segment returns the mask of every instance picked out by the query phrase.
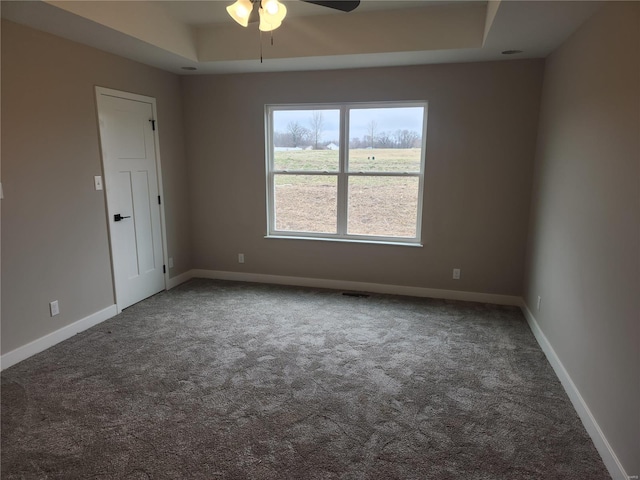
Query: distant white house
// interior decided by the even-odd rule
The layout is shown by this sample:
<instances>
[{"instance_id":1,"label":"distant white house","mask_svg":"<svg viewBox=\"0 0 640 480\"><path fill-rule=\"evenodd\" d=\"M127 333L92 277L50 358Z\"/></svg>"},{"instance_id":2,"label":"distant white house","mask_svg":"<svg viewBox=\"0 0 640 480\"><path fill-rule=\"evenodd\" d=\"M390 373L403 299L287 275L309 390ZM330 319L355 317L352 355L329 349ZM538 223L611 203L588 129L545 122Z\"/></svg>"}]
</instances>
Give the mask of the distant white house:
<instances>
[{"instance_id":1,"label":"distant white house","mask_svg":"<svg viewBox=\"0 0 640 480\"><path fill-rule=\"evenodd\" d=\"M326 149L331 150L338 150L339 148L339 146L334 143L329 143L326 147Z\"/></svg>"},{"instance_id":2,"label":"distant white house","mask_svg":"<svg viewBox=\"0 0 640 480\"><path fill-rule=\"evenodd\" d=\"M303 149L299 147L274 147L274 151L298 151Z\"/></svg>"}]
</instances>

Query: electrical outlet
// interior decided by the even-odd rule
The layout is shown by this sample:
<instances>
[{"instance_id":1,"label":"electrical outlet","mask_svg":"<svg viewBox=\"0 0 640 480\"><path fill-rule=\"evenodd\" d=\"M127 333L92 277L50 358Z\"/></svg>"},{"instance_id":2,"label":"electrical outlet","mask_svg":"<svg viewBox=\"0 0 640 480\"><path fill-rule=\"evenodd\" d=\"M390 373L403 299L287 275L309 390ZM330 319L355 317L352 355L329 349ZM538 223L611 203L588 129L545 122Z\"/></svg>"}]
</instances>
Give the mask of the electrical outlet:
<instances>
[{"instance_id":1,"label":"electrical outlet","mask_svg":"<svg viewBox=\"0 0 640 480\"><path fill-rule=\"evenodd\" d=\"M242 264L245 263L245 258L243 253L239 253L238 256L238 263Z\"/></svg>"},{"instance_id":2,"label":"electrical outlet","mask_svg":"<svg viewBox=\"0 0 640 480\"><path fill-rule=\"evenodd\" d=\"M461 271L462 270L458 268L454 268L453 271L453 279L458 280L460 279Z\"/></svg>"},{"instance_id":3,"label":"electrical outlet","mask_svg":"<svg viewBox=\"0 0 640 480\"><path fill-rule=\"evenodd\" d=\"M170 268L174 268L174 262L173 257L169 257L168 261L169 267Z\"/></svg>"},{"instance_id":4,"label":"electrical outlet","mask_svg":"<svg viewBox=\"0 0 640 480\"><path fill-rule=\"evenodd\" d=\"M57 315L60 313L59 310L59 305L57 300L50 302L50 316L52 317Z\"/></svg>"},{"instance_id":5,"label":"electrical outlet","mask_svg":"<svg viewBox=\"0 0 640 480\"><path fill-rule=\"evenodd\" d=\"M541 302L541 296L538 296L537 299L537 307L536 305L537 310L540 310Z\"/></svg>"}]
</instances>

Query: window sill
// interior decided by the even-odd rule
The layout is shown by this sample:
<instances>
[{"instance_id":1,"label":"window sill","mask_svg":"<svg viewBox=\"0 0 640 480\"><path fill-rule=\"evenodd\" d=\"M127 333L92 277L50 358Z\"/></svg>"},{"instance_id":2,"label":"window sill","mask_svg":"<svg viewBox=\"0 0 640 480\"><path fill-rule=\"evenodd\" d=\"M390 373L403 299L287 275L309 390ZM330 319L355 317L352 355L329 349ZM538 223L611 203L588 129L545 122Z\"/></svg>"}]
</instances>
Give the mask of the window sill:
<instances>
[{"instance_id":1,"label":"window sill","mask_svg":"<svg viewBox=\"0 0 640 480\"><path fill-rule=\"evenodd\" d=\"M333 238L321 237L294 236L284 235L265 235L264 239L275 239L298 240L325 241L324 242L352 243L363 244L386 245L394 246L413 247L421 248L424 246L420 243L406 242L400 242L380 240L358 239Z\"/></svg>"}]
</instances>

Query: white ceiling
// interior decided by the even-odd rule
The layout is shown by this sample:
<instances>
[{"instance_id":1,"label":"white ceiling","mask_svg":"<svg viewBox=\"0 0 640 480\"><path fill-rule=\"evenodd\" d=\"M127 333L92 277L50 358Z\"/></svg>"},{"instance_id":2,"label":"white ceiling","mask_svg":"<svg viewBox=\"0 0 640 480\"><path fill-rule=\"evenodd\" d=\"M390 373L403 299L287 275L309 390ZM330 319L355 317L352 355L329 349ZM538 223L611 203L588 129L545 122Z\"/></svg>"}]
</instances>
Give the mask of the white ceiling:
<instances>
[{"instance_id":1,"label":"white ceiling","mask_svg":"<svg viewBox=\"0 0 640 480\"><path fill-rule=\"evenodd\" d=\"M284 0L289 12L282 26L273 33L273 47L268 34L262 34L262 49L264 60L260 62L261 39L255 23L244 29L227 16L225 8L235 0L171 1L34 1L2 1L0 7L3 18L153 66L181 74L281 71L463 62L545 57L559 45L602 4L596 1L549 1L491 0L487 1L363 0L355 11L346 13L296 0ZM506 57L500 52L511 49L523 50L521 54ZM183 71L185 66L198 68L195 72Z\"/></svg>"}]
</instances>

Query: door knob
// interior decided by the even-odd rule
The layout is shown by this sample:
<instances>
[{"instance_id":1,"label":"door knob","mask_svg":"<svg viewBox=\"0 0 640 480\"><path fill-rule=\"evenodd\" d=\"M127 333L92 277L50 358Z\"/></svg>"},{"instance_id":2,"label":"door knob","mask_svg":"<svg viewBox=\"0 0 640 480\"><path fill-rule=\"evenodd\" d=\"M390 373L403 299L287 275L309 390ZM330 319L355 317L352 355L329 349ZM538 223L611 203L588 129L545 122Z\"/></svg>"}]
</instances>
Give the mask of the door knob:
<instances>
[{"instance_id":1,"label":"door knob","mask_svg":"<svg viewBox=\"0 0 640 480\"><path fill-rule=\"evenodd\" d=\"M117 222L122 220L126 218L131 218L131 216L123 216L120 214L115 214L114 217L114 221Z\"/></svg>"}]
</instances>

